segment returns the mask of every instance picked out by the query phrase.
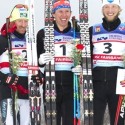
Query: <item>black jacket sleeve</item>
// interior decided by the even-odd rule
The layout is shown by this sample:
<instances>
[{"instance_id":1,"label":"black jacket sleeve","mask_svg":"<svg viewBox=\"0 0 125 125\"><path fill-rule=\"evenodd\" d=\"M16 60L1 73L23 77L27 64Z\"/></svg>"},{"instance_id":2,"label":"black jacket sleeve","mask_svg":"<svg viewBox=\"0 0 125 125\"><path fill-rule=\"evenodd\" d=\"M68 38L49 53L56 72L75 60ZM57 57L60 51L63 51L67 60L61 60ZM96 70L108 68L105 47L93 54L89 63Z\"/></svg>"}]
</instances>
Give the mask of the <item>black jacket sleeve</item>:
<instances>
[{"instance_id":1,"label":"black jacket sleeve","mask_svg":"<svg viewBox=\"0 0 125 125\"><path fill-rule=\"evenodd\" d=\"M93 34L93 27L91 27L89 28L89 36L90 36L90 50L91 50L91 55L93 54L92 34ZM92 57L92 56L91 56Z\"/></svg>"},{"instance_id":2,"label":"black jacket sleeve","mask_svg":"<svg viewBox=\"0 0 125 125\"><path fill-rule=\"evenodd\" d=\"M0 36L0 55L2 55L2 53L6 51L8 46L8 43L7 38L1 35Z\"/></svg>"},{"instance_id":3,"label":"black jacket sleeve","mask_svg":"<svg viewBox=\"0 0 125 125\"><path fill-rule=\"evenodd\" d=\"M93 32L93 28L92 25L89 29L90 42L90 48L91 54L91 58L92 68L93 66L93 62L92 64L93 60L93 50L92 37Z\"/></svg>"},{"instance_id":4,"label":"black jacket sleeve","mask_svg":"<svg viewBox=\"0 0 125 125\"><path fill-rule=\"evenodd\" d=\"M4 83L6 82L4 81L6 81L7 75L3 73L0 71L0 85L4 84L2 85L8 85Z\"/></svg>"},{"instance_id":5,"label":"black jacket sleeve","mask_svg":"<svg viewBox=\"0 0 125 125\"><path fill-rule=\"evenodd\" d=\"M0 36L0 56L7 50L8 44L7 38L1 35ZM2 84L6 76L5 77L5 73L4 75L0 70L0 84Z\"/></svg>"},{"instance_id":6,"label":"black jacket sleeve","mask_svg":"<svg viewBox=\"0 0 125 125\"><path fill-rule=\"evenodd\" d=\"M45 52L44 45L44 30L42 29L38 31L37 36L37 50L38 58L41 56L39 55Z\"/></svg>"},{"instance_id":7,"label":"black jacket sleeve","mask_svg":"<svg viewBox=\"0 0 125 125\"><path fill-rule=\"evenodd\" d=\"M7 50L8 44L7 38L1 35L0 36L0 55L1 55ZM4 82L6 75L5 77L5 73L4 75L0 70L0 84L3 84L3 80Z\"/></svg>"},{"instance_id":8,"label":"black jacket sleeve","mask_svg":"<svg viewBox=\"0 0 125 125\"><path fill-rule=\"evenodd\" d=\"M45 52L45 49L44 49L44 29L39 30L37 34L37 55L39 60L40 55L41 54ZM41 65L39 64L40 67L42 66L43 67L44 65ZM38 62L39 63L39 62Z\"/></svg>"}]
</instances>

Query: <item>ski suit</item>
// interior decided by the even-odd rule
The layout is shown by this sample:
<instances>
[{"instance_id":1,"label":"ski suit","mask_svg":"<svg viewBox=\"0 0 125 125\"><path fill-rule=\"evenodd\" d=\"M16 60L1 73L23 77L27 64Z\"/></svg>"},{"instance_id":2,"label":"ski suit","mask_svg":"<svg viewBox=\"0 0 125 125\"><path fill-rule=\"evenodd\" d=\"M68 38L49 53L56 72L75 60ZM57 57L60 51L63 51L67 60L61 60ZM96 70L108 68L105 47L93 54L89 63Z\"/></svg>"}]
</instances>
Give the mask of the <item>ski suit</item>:
<instances>
[{"instance_id":1,"label":"ski suit","mask_svg":"<svg viewBox=\"0 0 125 125\"><path fill-rule=\"evenodd\" d=\"M61 125L61 117L62 119L62 125L73 125L73 73L71 72L71 68L73 65L73 63L70 58L69 60L68 58L71 57L71 44L67 44L70 43L72 41L73 37L73 28L72 30L70 21L68 24L68 27L62 31L61 32L54 21L54 27L55 51L55 74L56 92L56 96L57 94L56 101L57 119L57 125ZM44 29L43 29L39 31L37 35L37 46L38 56L43 53L45 52L44 47ZM79 35L78 36L76 32L76 37L80 36ZM65 50L64 48L65 46ZM44 90L45 92L45 89Z\"/></svg>"},{"instance_id":2,"label":"ski suit","mask_svg":"<svg viewBox=\"0 0 125 125\"><path fill-rule=\"evenodd\" d=\"M3 83L3 79L5 78L5 74L11 73L10 72L10 65L8 55L8 41L6 37L0 36L0 80L1 96L1 100L0 104L1 106L2 120L3 124L8 125L13 125L13 121L12 104L11 87L11 86L5 83ZM28 95L28 78L27 61L25 60L23 60L22 64L19 68L17 72L17 76L19 76L18 84L19 86L17 90L16 109L19 113L18 121L20 121L19 125L29 125L30 123L30 117L29 113L30 111ZM12 51L16 53L21 53L25 50L26 52L26 43L25 34L20 34L16 31L13 32L15 33L11 33L10 36L10 40L12 44ZM24 58L26 58L25 56Z\"/></svg>"},{"instance_id":3,"label":"ski suit","mask_svg":"<svg viewBox=\"0 0 125 125\"><path fill-rule=\"evenodd\" d=\"M115 21L110 23L103 19L103 23L102 24L98 24L94 26L90 27L90 38L92 50L93 70L93 77L94 97L94 125L103 125L103 118L107 103L108 105L110 117L110 124L113 125L114 125L115 118L119 95L116 95L116 88L117 72L118 68L122 68L124 67L123 60L119 60L119 56L120 58L125 52L125 42L124 44L125 38L125 24L122 24L119 18L118 17ZM120 116L118 125L124 125L124 118L121 117Z\"/></svg>"}]
</instances>

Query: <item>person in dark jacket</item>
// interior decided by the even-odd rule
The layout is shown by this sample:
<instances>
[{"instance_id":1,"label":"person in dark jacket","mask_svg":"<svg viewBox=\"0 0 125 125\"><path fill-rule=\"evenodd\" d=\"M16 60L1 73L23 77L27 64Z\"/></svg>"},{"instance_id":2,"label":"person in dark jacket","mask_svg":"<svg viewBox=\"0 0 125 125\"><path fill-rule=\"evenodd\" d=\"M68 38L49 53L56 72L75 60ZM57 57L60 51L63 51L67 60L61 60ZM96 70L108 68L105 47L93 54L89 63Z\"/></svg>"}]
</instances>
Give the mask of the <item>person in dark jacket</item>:
<instances>
[{"instance_id":1,"label":"person in dark jacket","mask_svg":"<svg viewBox=\"0 0 125 125\"><path fill-rule=\"evenodd\" d=\"M47 54L44 48L45 43L44 42L45 33L44 29L42 29L38 32L37 37L37 45L39 60L39 64L41 67L52 60L52 58L55 58L55 73L56 93L56 99L57 119L57 125L61 125L61 118L62 120L62 125L73 125L73 73L71 69L72 65L73 67L73 62L71 59L71 52L72 46L70 43L72 42L73 38L73 29L69 20L71 16L71 7L69 2L65 0L61 0L63 1L58 1L53 4L52 15L53 13L54 20L53 25L54 23L54 36L55 50L54 48L55 53L55 57L53 57L51 52ZM76 34L76 38L79 36L77 32ZM44 90L45 92L43 93L46 93L46 90Z\"/></svg>"},{"instance_id":2,"label":"person in dark jacket","mask_svg":"<svg viewBox=\"0 0 125 125\"><path fill-rule=\"evenodd\" d=\"M1 102L0 102L2 117L2 124L11 125L15 124L14 123L13 118L12 103L15 103L16 110L17 112L19 108L20 119L17 119L20 121L19 125L29 125L30 123L30 111L28 87L28 67L27 58L23 59L23 51L27 51L26 44L26 38L25 33L26 35L26 29L28 25L28 8L27 6L22 4L17 4L13 9L10 15L8 23L3 25L2 30L1 28L0 43L0 84L1 92L0 90L1 96ZM32 77L37 84L43 83L42 82L42 78L37 75L32 75ZM12 102L12 98L14 98L12 92L12 91L16 91L17 89L17 94L15 102ZM12 58L9 58L9 54L12 55ZM19 57L23 61L19 62ZM9 50L9 45L10 47L13 50ZM38 79L38 80L35 79L39 78Z\"/></svg>"},{"instance_id":3,"label":"person in dark jacket","mask_svg":"<svg viewBox=\"0 0 125 125\"><path fill-rule=\"evenodd\" d=\"M125 52L125 24L121 23L121 20L119 19L119 15L121 11L120 2L119 0L109 1L111 0L103 0L102 3L103 22L99 24L93 25L95 26L90 27L90 38L92 51L93 69L93 75L94 95L94 125L103 125L103 119L107 103L108 105L110 117L110 125L115 125L116 115L118 103L119 95L116 94L116 90L117 72L118 68L124 68L124 64L122 58L122 56ZM117 125L124 125L124 118L120 116Z\"/></svg>"}]
</instances>

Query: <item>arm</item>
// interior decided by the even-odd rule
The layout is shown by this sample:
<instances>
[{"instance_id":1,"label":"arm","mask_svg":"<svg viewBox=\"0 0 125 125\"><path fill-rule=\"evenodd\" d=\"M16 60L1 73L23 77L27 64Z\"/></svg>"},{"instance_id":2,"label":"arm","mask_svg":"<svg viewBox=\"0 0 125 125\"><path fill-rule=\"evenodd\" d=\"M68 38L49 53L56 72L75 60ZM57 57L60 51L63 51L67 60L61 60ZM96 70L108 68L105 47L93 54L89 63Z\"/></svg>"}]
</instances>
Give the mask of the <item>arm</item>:
<instances>
[{"instance_id":1,"label":"arm","mask_svg":"<svg viewBox=\"0 0 125 125\"><path fill-rule=\"evenodd\" d=\"M93 31L93 27L90 27L89 30L90 43L90 47L91 55L91 61L93 67L93 50L92 37Z\"/></svg>"},{"instance_id":2,"label":"arm","mask_svg":"<svg viewBox=\"0 0 125 125\"><path fill-rule=\"evenodd\" d=\"M7 38L1 35L0 36L0 55L2 55L2 53L6 51L8 47L8 45Z\"/></svg>"},{"instance_id":3,"label":"arm","mask_svg":"<svg viewBox=\"0 0 125 125\"><path fill-rule=\"evenodd\" d=\"M0 76L1 84L14 84L14 86L17 82L18 78L15 74L5 74L0 71ZM8 47L8 43L7 38L1 35L0 36L0 56L6 51ZM0 61L0 66L1 64L1 59Z\"/></svg>"},{"instance_id":4,"label":"arm","mask_svg":"<svg viewBox=\"0 0 125 125\"><path fill-rule=\"evenodd\" d=\"M51 53L45 53L44 44L44 30L43 29L39 31L38 30L37 37L37 49L38 61L39 59L38 63L40 67L44 67L47 62L51 61L53 57Z\"/></svg>"},{"instance_id":5,"label":"arm","mask_svg":"<svg viewBox=\"0 0 125 125\"><path fill-rule=\"evenodd\" d=\"M44 53L45 53L44 44L44 29L40 29L42 30L39 30L37 34L37 39L36 37L37 41L37 53L38 59L39 60L41 54ZM38 60L38 66L39 64L40 67L44 67L44 65L40 65L39 62Z\"/></svg>"},{"instance_id":6,"label":"arm","mask_svg":"<svg viewBox=\"0 0 125 125\"><path fill-rule=\"evenodd\" d=\"M90 47L91 55L94 55L93 54L93 50L92 39L93 27L90 27L89 30L90 42ZM93 56L91 56L91 57L92 57Z\"/></svg>"},{"instance_id":7,"label":"arm","mask_svg":"<svg viewBox=\"0 0 125 125\"><path fill-rule=\"evenodd\" d=\"M37 34L37 50L38 58L41 56L39 55L45 52L44 45L44 30L42 29L43 30L39 30Z\"/></svg>"}]
</instances>

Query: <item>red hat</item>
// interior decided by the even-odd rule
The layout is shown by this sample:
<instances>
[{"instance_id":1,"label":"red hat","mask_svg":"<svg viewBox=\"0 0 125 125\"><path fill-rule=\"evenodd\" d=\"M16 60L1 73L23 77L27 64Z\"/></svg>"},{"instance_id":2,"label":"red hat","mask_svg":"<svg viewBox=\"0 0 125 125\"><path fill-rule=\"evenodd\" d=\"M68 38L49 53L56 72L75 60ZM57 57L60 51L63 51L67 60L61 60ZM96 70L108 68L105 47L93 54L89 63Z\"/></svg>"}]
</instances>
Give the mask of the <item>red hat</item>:
<instances>
[{"instance_id":1,"label":"red hat","mask_svg":"<svg viewBox=\"0 0 125 125\"><path fill-rule=\"evenodd\" d=\"M60 0L58 1L53 4L52 13L55 13L56 10L63 8L67 8L71 9L70 2L66 0Z\"/></svg>"}]
</instances>

